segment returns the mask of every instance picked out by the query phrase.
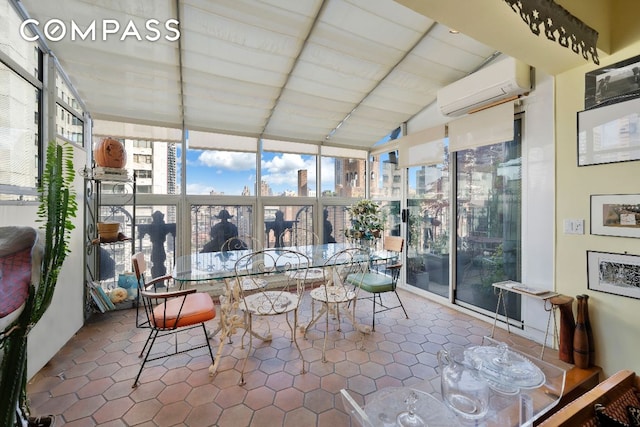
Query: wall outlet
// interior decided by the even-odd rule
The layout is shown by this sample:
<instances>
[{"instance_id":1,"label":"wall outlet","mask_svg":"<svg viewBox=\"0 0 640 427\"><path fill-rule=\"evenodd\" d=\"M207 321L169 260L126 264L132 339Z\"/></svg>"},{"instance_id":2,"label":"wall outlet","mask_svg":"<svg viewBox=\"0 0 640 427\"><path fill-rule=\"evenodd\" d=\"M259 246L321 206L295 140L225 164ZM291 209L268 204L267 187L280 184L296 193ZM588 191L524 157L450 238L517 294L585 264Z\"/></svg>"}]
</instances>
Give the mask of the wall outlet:
<instances>
[{"instance_id":1,"label":"wall outlet","mask_svg":"<svg viewBox=\"0 0 640 427\"><path fill-rule=\"evenodd\" d=\"M584 234L584 219L564 219L564 234Z\"/></svg>"}]
</instances>

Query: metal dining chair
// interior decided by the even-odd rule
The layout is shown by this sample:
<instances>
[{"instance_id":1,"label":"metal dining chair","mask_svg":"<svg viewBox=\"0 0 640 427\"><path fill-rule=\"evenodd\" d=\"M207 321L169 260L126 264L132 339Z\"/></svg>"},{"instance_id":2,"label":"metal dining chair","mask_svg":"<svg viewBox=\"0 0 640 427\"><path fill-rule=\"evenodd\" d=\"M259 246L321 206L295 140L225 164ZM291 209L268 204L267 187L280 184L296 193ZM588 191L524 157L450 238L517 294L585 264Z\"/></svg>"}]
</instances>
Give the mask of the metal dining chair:
<instances>
[{"instance_id":1,"label":"metal dining chair","mask_svg":"<svg viewBox=\"0 0 640 427\"><path fill-rule=\"evenodd\" d=\"M253 336L258 332L254 330L255 318L265 318L278 315L284 315L291 332L291 341L298 350L302 364L301 373L305 373L305 363L303 355L297 341L298 311L304 291L304 285L307 268L311 265L310 260L307 256L294 250L279 248L270 248L252 252L241 257L235 263L235 278L230 284L233 288L230 293L230 297L237 301L237 308L244 312L245 317L244 332L241 339L241 347L244 348L244 341L247 334L249 335L249 346L242 366L240 384L245 384L244 375L247 361L253 345ZM293 326L289 318L289 314L293 314Z\"/></svg>"},{"instance_id":2,"label":"metal dining chair","mask_svg":"<svg viewBox=\"0 0 640 427\"><path fill-rule=\"evenodd\" d=\"M335 315L338 323L337 331L341 331L341 320L340 311L346 309L345 313L357 329L357 322L355 318L356 303L358 296L359 286L346 282L347 276L361 277L367 269L369 259L366 251L360 248L348 248L337 252L328 258L323 267L323 284L310 291L312 306L312 319L305 329L305 338L308 329L324 315L325 319L325 333L322 354L322 360L326 363L326 346L329 333L329 318ZM320 303L322 306L317 315L315 313L315 303Z\"/></svg>"},{"instance_id":3,"label":"metal dining chair","mask_svg":"<svg viewBox=\"0 0 640 427\"><path fill-rule=\"evenodd\" d=\"M139 252L132 256L133 267L138 284L139 297L144 308L150 333L139 356L144 358L131 388L137 387L139 378L146 363L155 360L201 348L208 348L213 365L215 361L204 322L214 319L216 315L216 310L211 296L207 293L197 292L195 288L171 291L166 284L170 276L164 276L145 281L145 273L147 266L143 253ZM202 327L205 343L180 350L178 348L177 333L199 327ZM163 352L150 354L157 337L174 334L175 348L173 352Z\"/></svg>"},{"instance_id":4,"label":"metal dining chair","mask_svg":"<svg viewBox=\"0 0 640 427\"><path fill-rule=\"evenodd\" d=\"M310 229L304 227L300 227L294 226L294 227L285 229L280 236L280 242L282 242L284 247L300 247L305 246L316 245L320 243L318 235Z\"/></svg>"},{"instance_id":5,"label":"metal dining chair","mask_svg":"<svg viewBox=\"0 0 640 427\"><path fill-rule=\"evenodd\" d=\"M370 294L359 299L371 299L373 304L372 311L372 330L375 330L375 314L398 308L402 308L406 318L409 318L406 310L397 292L397 283L401 272L402 264L400 256L402 252L404 244L404 238L396 236L385 236L383 243L383 250L397 253L397 257L394 257L382 265L376 265L374 259L371 271L362 273L350 274L347 278L347 282L356 287L356 286ZM386 305L382 299L382 294L394 292L399 304L390 306Z\"/></svg>"}]
</instances>

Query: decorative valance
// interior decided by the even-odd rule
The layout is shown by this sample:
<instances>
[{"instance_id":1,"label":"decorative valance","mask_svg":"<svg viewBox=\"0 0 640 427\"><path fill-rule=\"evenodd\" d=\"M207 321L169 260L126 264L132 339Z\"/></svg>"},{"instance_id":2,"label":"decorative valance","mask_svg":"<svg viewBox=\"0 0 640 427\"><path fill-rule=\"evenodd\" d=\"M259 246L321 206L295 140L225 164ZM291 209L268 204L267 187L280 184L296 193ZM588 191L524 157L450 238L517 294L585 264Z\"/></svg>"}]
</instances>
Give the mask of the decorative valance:
<instances>
[{"instance_id":1,"label":"decorative valance","mask_svg":"<svg viewBox=\"0 0 640 427\"><path fill-rule=\"evenodd\" d=\"M521 17L535 35L539 35L543 26L546 37L550 40L555 41L565 47L570 47L576 53L580 53L587 61L590 54L594 64L600 64L596 48L598 32L588 26L552 0L504 0Z\"/></svg>"}]
</instances>

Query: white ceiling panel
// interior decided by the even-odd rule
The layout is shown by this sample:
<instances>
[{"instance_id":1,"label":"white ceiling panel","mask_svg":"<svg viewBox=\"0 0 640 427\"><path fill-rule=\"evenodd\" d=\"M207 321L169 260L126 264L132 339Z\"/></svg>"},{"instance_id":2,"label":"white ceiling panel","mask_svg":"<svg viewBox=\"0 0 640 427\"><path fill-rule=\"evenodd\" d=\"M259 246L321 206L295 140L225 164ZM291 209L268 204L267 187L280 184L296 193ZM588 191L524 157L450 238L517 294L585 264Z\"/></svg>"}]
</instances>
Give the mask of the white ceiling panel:
<instances>
[{"instance_id":1,"label":"white ceiling panel","mask_svg":"<svg viewBox=\"0 0 640 427\"><path fill-rule=\"evenodd\" d=\"M169 41L162 38L155 42L110 36L107 40L64 40L48 43L93 117L125 122L158 124L170 127L185 125L190 129L290 141L296 140L362 148L370 147L394 129L433 102L439 88L475 70L494 54L493 50L461 34L453 35L444 26L392 0L60 0L56 1L22 0L28 15L43 22L53 17L81 24L113 19L125 25L130 21L143 30L147 19L165 20L172 18L180 20L180 41Z\"/></svg>"}]
</instances>

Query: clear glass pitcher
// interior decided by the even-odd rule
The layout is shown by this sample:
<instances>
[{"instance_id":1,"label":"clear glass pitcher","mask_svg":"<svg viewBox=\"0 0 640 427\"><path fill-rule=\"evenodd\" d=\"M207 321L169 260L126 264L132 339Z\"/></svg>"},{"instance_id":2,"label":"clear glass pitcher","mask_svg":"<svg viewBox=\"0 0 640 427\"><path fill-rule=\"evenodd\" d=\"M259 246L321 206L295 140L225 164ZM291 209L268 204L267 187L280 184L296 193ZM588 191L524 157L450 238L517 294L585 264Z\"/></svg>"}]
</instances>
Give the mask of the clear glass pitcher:
<instances>
[{"instance_id":1,"label":"clear glass pitcher","mask_svg":"<svg viewBox=\"0 0 640 427\"><path fill-rule=\"evenodd\" d=\"M441 373L441 390L443 399L446 405L463 417L469 419L479 419L484 417L488 412L490 390L488 383L478 376L478 372L472 367L470 363L466 363L464 349L462 348L452 348L448 350L440 350L437 355Z\"/></svg>"}]
</instances>

